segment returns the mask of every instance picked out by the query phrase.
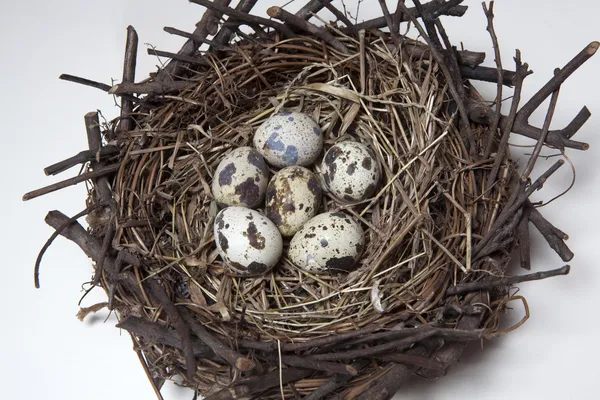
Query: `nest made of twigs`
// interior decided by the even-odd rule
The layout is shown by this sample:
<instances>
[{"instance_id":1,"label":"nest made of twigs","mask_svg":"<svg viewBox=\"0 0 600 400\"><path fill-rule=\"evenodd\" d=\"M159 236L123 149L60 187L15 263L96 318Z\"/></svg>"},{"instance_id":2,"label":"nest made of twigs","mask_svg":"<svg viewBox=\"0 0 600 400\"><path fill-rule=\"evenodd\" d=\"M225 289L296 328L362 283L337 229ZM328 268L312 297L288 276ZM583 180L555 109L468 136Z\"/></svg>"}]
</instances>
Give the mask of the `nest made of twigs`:
<instances>
[{"instance_id":1,"label":"nest made of twigs","mask_svg":"<svg viewBox=\"0 0 600 400\"><path fill-rule=\"evenodd\" d=\"M499 314L511 300L526 300L503 289L512 283L567 273L568 268L516 278L503 278L514 247L527 241L527 223L531 220L564 259L572 257L558 230L546 221L527 199L561 165L560 161L534 182L526 180L540 149L535 150L524 175L510 159L506 141L512 128L489 109L465 77L494 81L495 69L477 69L478 53L444 51L420 29L428 44L399 35L393 23L389 32L306 25L278 8L268 13L290 25L280 25L209 4L211 9L253 24L257 33L229 43L217 40L232 34L218 33L209 52L169 55L175 60L143 83L122 82L109 90L123 98L122 117L100 126L97 112L85 115L90 151L79 155L78 162L90 161L90 168L75 181L93 179L88 198L88 232L59 212L50 213L47 222L76 243L96 262L93 286L101 286L108 293L108 307L117 311L120 327L130 332L157 392L165 379L182 376L181 384L195 389L210 399L301 397L314 400L327 397L372 399L391 397L399 382L415 370L425 377L437 377L459 357L464 341L499 336ZM370 146L384 175L374 197L357 203L341 203L325 192L320 212L342 210L361 222L367 244L357 267L348 273L312 274L293 265L285 255L274 269L261 277L232 277L217 253L212 226L219 208L209 189L217 164L234 148L251 145L253 132L268 116L281 111L302 111L318 122L325 137L325 148L350 139ZM539 143L585 149L585 144L522 125L518 129L540 137ZM517 71L500 74L498 86L515 84L518 91L528 71L517 56ZM138 37L129 28L124 77L130 76ZM436 20L435 12L460 13L455 8L432 2L426 22ZM47 168L53 174L75 162L72 158ZM56 185L25 195L28 199L61 187ZM209 15L199 27L217 23L218 14ZM258 30L256 23L276 29L277 33ZM319 162L309 168L319 176Z\"/></svg>"}]
</instances>

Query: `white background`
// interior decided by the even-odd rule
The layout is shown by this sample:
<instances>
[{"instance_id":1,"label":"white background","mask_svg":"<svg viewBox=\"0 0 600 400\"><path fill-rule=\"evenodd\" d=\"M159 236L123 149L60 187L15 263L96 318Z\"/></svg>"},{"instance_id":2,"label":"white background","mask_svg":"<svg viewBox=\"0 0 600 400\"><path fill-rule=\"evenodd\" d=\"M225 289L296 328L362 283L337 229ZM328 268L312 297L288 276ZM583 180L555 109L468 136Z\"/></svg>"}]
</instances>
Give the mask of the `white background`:
<instances>
[{"instance_id":1,"label":"white background","mask_svg":"<svg viewBox=\"0 0 600 400\"><path fill-rule=\"evenodd\" d=\"M140 37L138 80L155 70L159 60L146 54L146 42L165 50L176 51L184 40L164 33L161 27L170 25L190 32L204 10L183 0L1 1L0 24L2 95L0 102L2 201L0 300L2 323L0 346L1 397L8 399L151 399L154 395L127 337L114 327L115 319L102 312L82 323L75 318L81 283L91 278L90 262L75 245L59 238L47 254L41 270L41 290L33 289L32 269L37 252L52 231L42 222L47 211L57 209L71 216L84 208L84 187L73 187L23 204L21 194L58 180L43 176L43 167L87 148L82 115L100 108L110 119L118 114L111 97L100 91L57 80L59 74L65 72L108 83L120 79L126 26L132 23ZM483 344L472 345L462 361L442 380L409 384L398 399L529 399L596 398L600 348L597 344L600 268L597 262L600 183L600 159L598 133L600 126L600 56L583 66L562 88L553 127L562 128L586 103L594 115L575 138L592 144L588 152L568 151L577 168L577 184L569 194L543 209L544 214L571 237L568 243L575 255L570 276L521 285L532 311L531 319L515 333ZM526 100L552 75L553 68L561 66L592 40L600 40L597 16L600 8L596 1L501 0L496 3L496 25L505 66L511 69L514 50L518 46L536 74L527 79L523 93ZM454 43L464 42L465 48L488 52L487 65L494 64L480 1L466 1L469 10L463 19L445 18L444 22ZM535 233L532 258L534 271L560 267L562 262ZM571 173L567 165L545 186L542 199L558 193L570 183ZM193 393L167 385L163 391L166 399L191 399ZM367 19L379 13L377 0L364 0L361 18ZM494 95L493 84L481 84L480 89L489 99ZM265 16L264 10L276 1L260 1L255 12ZM104 299L100 291L84 300L86 306ZM532 121L540 126L545 110L534 114ZM522 317L522 308L515 307L510 322ZM59 179L76 173L73 169Z\"/></svg>"}]
</instances>

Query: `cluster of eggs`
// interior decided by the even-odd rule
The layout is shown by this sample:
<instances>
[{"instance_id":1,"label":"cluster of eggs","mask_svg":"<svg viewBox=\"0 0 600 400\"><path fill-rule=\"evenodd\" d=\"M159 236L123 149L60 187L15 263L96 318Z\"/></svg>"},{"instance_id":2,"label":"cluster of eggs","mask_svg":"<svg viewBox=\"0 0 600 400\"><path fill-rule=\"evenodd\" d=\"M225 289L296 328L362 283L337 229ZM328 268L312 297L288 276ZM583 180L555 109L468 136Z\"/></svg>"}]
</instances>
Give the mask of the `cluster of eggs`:
<instances>
[{"instance_id":1,"label":"cluster of eggs","mask_svg":"<svg viewBox=\"0 0 600 400\"><path fill-rule=\"evenodd\" d=\"M319 125L308 115L298 112L282 112L272 116L259 126L253 137L254 147L239 147L227 154L218 165L213 175L212 188L213 197L223 209L215 216L214 235L219 254L234 276L254 276L266 273L278 263L283 253L284 238L290 238L287 256L298 268L317 273L350 270L357 262L364 248L364 233L360 223L345 212L326 212L319 214L324 189L342 203L362 201L374 195L380 176L379 165L369 149L362 143L349 141L337 143L326 152L321 162L320 179L307 168L317 161L322 151L324 139ZM278 170L269 181L268 164ZM264 213L257 211L264 203Z\"/></svg>"}]
</instances>

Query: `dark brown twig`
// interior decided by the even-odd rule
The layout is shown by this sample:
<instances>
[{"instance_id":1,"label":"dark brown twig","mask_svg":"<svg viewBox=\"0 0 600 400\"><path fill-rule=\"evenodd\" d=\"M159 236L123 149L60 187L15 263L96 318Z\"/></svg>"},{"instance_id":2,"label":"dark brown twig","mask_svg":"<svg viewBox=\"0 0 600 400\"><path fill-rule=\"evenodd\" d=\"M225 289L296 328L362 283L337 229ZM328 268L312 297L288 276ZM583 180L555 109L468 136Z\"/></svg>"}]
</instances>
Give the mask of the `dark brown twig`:
<instances>
[{"instance_id":1,"label":"dark brown twig","mask_svg":"<svg viewBox=\"0 0 600 400\"><path fill-rule=\"evenodd\" d=\"M494 16L493 10L494 8L494 0L489 2L489 9L485 2L482 2L482 6L487 20L487 25L486 30L488 31L491 38L494 51L496 67L497 67L497 91L495 103L496 111L490 127L490 131L491 135L488 139L483 157L485 159L489 158L494 141L498 128L501 114L502 100L503 84L504 80L503 75L503 71L499 45L493 22Z\"/></svg>"},{"instance_id":2,"label":"dark brown twig","mask_svg":"<svg viewBox=\"0 0 600 400\"><path fill-rule=\"evenodd\" d=\"M379 29L386 26L387 22L384 16L383 16L354 25L357 31L363 29L367 30L372 29ZM408 8L404 7L401 8L402 14L402 19L397 22L399 23L409 21L411 18L407 15L407 11L412 17L422 17L418 12L416 7ZM457 5L445 10L444 15L451 16L460 16L464 15L468 7L466 6ZM434 8L438 8L439 4L436 0L422 5L424 11L428 12Z\"/></svg>"},{"instance_id":3,"label":"dark brown twig","mask_svg":"<svg viewBox=\"0 0 600 400\"><path fill-rule=\"evenodd\" d=\"M41 188L24 194L22 200L27 201L40 196L45 195L64 188L75 185L88 180L108 175L117 171L119 167L119 164L113 164L102 169L97 170L81 174L77 176Z\"/></svg>"},{"instance_id":4,"label":"dark brown twig","mask_svg":"<svg viewBox=\"0 0 600 400\"><path fill-rule=\"evenodd\" d=\"M76 165L85 163L97 158L97 154L94 154L88 150L85 150L73 156L44 168L44 173L49 176L58 174ZM103 146L99 154L100 161L113 156L119 154L118 148L114 146L109 145L107 146Z\"/></svg>"},{"instance_id":5,"label":"dark brown twig","mask_svg":"<svg viewBox=\"0 0 600 400\"><path fill-rule=\"evenodd\" d=\"M311 0L298 10L295 15L300 18L307 21L315 14L322 10L324 6L323 2L319 0Z\"/></svg>"},{"instance_id":6,"label":"dark brown twig","mask_svg":"<svg viewBox=\"0 0 600 400\"><path fill-rule=\"evenodd\" d=\"M187 38L192 40L195 42L208 44L215 49L221 51L232 51L231 47L218 43L212 40L207 39L202 36L180 30L173 27L164 27L163 30L170 34L179 36Z\"/></svg>"},{"instance_id":7,"label":"dark brown twig","mask_svg":"<svg viewBox=\"0 0 600 400\"><path fill-rule=\"evenodd\" d=\"M255 363L251 360L243 356L237 352L231 349L216 338L194 318L190 312L186 310L181 313L183 317L194 333L200 340L212 349L214 353L226 360L231 366L242 371L247 371L251 370L255 367Z\"/></svg>"},{"instance_id":8,"label":"dark brown twig","mask_svg":"<svg viewBox=\"0 0 600 400\"><path fill-rule=\"evenodd\" d=\"M388 8L384 0L378 0L381 9L383 13L393 41L399 47L400 39L397 31L395 31L395 26L399 26L399 22L394 20L394 17L390 13Z\"/></svg>"},{"instance_id":9,"label":"dark brown twig","mask_svg":"<svg viewBox=\"0 0 600 400\"><path fill-rule=\"evenodd\" d=\"M159 57L169 58L173 60L188 64L195 65L207 66L210 64L204 58L194 57L187 56L160 50L153 48L147 48L147 54L152 55Z\"/></svg>"},{"instance_id":10,"label":"dark brown twig","mask_svg":"<svg viewBox=\"0 0 600 400\"><path fill-rule=\"evenodd\" d=\"M317 26L281 8L281 7L274 6L267 9L267 14L271 17L284 21L285 23L296 27L315 36L329 44L338 51L344 54L350 53L348 49L344 44L325 29Z\"/></svg>"},{"instance_id":11,"label":"dark brown twig","mask_svg":"<svg viewBox=\"0 0 600 400\"><path fill-rule=\"evenodd\" d=\"M522 215L521 220L518 224L516 233L518 245L520 256L520 265L522 269L531 270L531 256L530 241L529 230L530 210L528 207L524 207L524 210Z\"/></svg>"},{"instance_id":12,"label":"dark brown twig","mask_svg":"<svg viewBox=\"0 0 600 400\"><path fill-rule=\"evenodd\" d=\"M221 29L215 36L213 40L216 43L223 45L230 42L232 34L239 28L240 22L234 18L230 18L223 25ZM241 0L236 6L235 10L245 13L249 14L252 9L257 2L257 0ZM258 26L259 31L265 33Z\"/></svg>"},{"instance_id":13,"label":"dark brown twig","mask_svg":"<svg viewBox=\"0 0 600 400\"><path fill-rule=\"evenodd\" d=\"M131 25L127 27L127 33L125 50L123 71L122 82L135 82L135 74L137 61L138 39L137 33ZM130 99L123 97L121 101L121 119L119 128L123 131L129 131L133 129L134 125L134 120L130 116L133 111L133 103Z\"/></svg>"},{"instance_id":14,"label":"dark brown twig","mask_svg":"<svg viewBox=\"0 0 600 400\"><path fill-rule=\"evenodd\" d=\"M326 398L330 394L339 388L343 387L345 385L352 379L352 375L342 374L336 374L326 383L315 390L310 394L301 400L320 400ZM359 360L351 365L355 370L359 371L366 367L370 362L367 360Z\"/></svg>"},{"instance_id":15,"label":"dark brown twig","mask_svg":"<svg viewBox=\"0 0 600 400\"><path fill-rule=\"evenodd\" d=\"M448 296L458 295L470 292L483 290L488 291L495 288L503 286L509 286L520 283L530 281L539 280L561 275L567 275L570 271L570 265L566 265L558 269L538 272L520 276L507 277L480 282L474 282L462 284L453 287L449 287L446 292L447 297Z\"/></svg>"},{"instance_id":16,"label":"dark brown twig","mask_svg":"<svg viewBox=\"0 0 600 400\"><path fill-rule=\"evenodd\" d=\"M353 376L357 375L357 370L353 367L349 365L317 360L313 360L308 357L303 357L287 355L283 355L281 358L283 364L293 367L305 368L318 371L324 371L330 373L348 375Z\"/></svg>"},{"instance_id":17,"label":"dark brown twig","mask_svg":"<svg viewBox=\"0 0 600 400\"><path fill-rule=\"evenodd\" d=\"M575 256L569 248L564 242L569 236L554 226L544 218L540 212L529 202L527 204L527 208L529 212L529 219L535 227L543 236L552 249L560 256L563 261L568 262Z\"/></svg>"},{"instance_id":18,"label":"dark brown twig","mask_svg":"<svg viewBox=\"0 0 600 400\"><path fill-rule=\"evenodd\" d=\"M295 34L285 25L268 19L245 13L207 0L188 0L192 3L200 5L212 10L214 10L244 22L249 23L255 23L270 27L283 34L288 37L295 37Z\"/></svg>"},{"instance_id":19,"label":"dark brown twig","mask_svg":"<svg viewBox=\"0 0 600 400\"><path fill-rule=\"evenodd\" d=\"M318 0L321 4L331 12L339 21L343 22L346 27L353 31L354 31L354 25L348 18L345 14L338 9L332 4L332 0Z\"/></svg>"},{"instance_id":20,"label":"dark brown twig","mask_svg":"<svg viewBox=\"0 0 600 400\"><path fill-rule=\"evenodd\" d=\"M102 90L102 91L107 92L111 89L111 86L106 84L83 78L68 74L60 74L59 79L91 87Z\"/></svg>"},{"instance_id":21,"label":"dark brown twig","mask_svg":"<svg viewBox=\"0 0 600 400\"><path fill-rule=\"evenodd\" d=\"M109 93L114 94L132 93L143 94L162 94L170 92L182 90L191 85L191 83L187 81L182 81L164 82L157 80L151 81L140 83L123 83L115 85L110 89Z\"/></svg>"},{"instance_id":22,"label":"dark brown twig","mask_svg":"<svg viewBox=\"0 0 600 400\"><path fill-rule=\"evenodd\" d=\"M476 80L486 82L497 82L497 77L498 73L496 68L493 68L480 66L473 68L464 65L460 65L459 67L461 75L464 79ZM506 70L502 70L502 85L510 87L514 86L516 77L516 73L514 71ZM461 63L460 52L458 52L459 58L459 64Z\"/></svg>"}]
</instances>

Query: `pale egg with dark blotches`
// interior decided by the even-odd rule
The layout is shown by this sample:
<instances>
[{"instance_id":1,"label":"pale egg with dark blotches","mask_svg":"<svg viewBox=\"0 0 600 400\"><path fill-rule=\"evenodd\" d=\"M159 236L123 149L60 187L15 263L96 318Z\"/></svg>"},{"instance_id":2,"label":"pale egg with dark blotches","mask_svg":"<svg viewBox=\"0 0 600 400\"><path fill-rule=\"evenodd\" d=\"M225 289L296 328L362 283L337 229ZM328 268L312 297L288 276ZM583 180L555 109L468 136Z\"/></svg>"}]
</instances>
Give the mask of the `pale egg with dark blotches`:
<instances>
[{"instance_id":1,"label":"pale egg with dark blotches","mask_svg":"<svg viewBox=\"0 0 600 400\"><path fill-rule=\"evenodd\" d=\"M288 254L291 261L300 268L313 273L322 273L345 272L353 270L363 251L365 241L364 232L359 222L349 215L342 212L326 212L318 215L310 220L295 234L290 243Z\"/></svg>"},{"instance_id":2,"label":"pale egg with dark blotches","mask_svg":"<svg viewBox=\"0 0 600 400\"><path fill-rule=\"evenodd\" d=\"M214 227L214 237L219 254L233 275L242 277L262 275L270 271L277 263L282 255L283 247L283 242L280 232L273 222L257 211L243 207L232 206L221 210L215 218Z\"/></svg>"},{"instance_id":3,"label":"pale egg with dark blotches","mask_svg":"<svg viewBox=\"0 0 600 400\"><path fill-rule=\"evenodd\" d=\"M291 166L283 169L276 173L268 184L266 192L266 215L279 229L282 235L287 237L292 236L310 219L316 215L320 206L322 191L317 177L308 169L300 166Z\"/></svg>"},{"instance_id":4,"label":"pale egg with dark blotches","mask_svg":"<svg viewBox=\"0 0 600 400\"><path fill-rule=\"evenodd\" d=\"M256 149L249 147L239 147L226 155L218 165L213 176L212 187L212 192L213 196L218 203L224 206L243 206L251 208L258 207L263 201L268 181L268 168L263 158Z\"/></svg>"},{"instance_id":5,"label":"pale egg with dark blotches","mask_svg":"<svg viewBox=\"0 0 600 400\"><path fill-rule=\"evenodd\" d=\"M373 153L366 145L359 142L347 141L338 143L333 146L326 152L321 165L321 173L326 190L330 192L334 197L343 202L355 202L364 200L370 198L375 194L381 173L381 169L377 160Z\"/></svg>"},{"instance_id":6,"label":"pale egg with dark blotches","mask_svg":"<svg viewBox=\"0 0 600 400\"><path fill-rule=\"evenodd\" d=\"M293 165L308 166L315 162L320 155L323 145L323 136L319 126L310 116L300 112L281 112L270 117L258 127L254 135L253 142L254 146L270 164L280 168Z\"/></svg>"}]
</instances>

